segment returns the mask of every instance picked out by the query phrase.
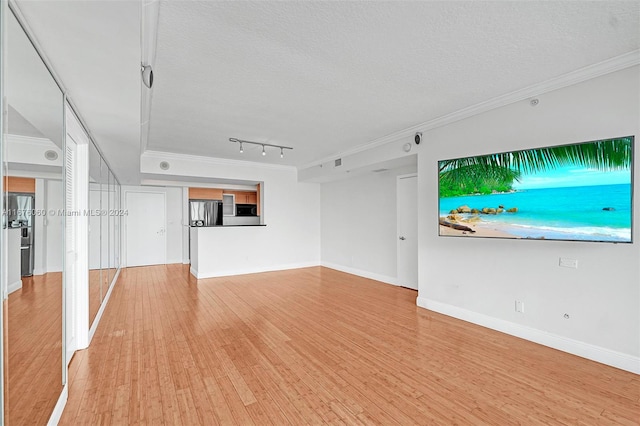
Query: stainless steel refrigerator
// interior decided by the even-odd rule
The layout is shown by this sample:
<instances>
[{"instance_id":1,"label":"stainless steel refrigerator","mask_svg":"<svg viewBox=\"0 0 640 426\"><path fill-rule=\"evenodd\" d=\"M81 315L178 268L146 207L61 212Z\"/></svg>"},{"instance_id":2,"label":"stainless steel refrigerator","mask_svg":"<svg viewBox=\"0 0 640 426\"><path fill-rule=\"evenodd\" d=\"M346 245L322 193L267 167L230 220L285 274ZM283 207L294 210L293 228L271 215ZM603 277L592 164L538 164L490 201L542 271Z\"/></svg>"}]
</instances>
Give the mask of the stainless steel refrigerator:
<instances>
[{"instance_id":1,"label":"stainless steel refrigerator","mask_svg":"<svg viewBox=\"0 0 640 426\"><path fill-rule=\"evenodd\" d=\"M33 219L34 199L34 194L10 193L7 196L7 226L10 228L21 228L21 276L29 276L33 275L34 263L34 234L33 229L34 223Z\"/></svg>"},{"instance_id":2,"label":"stainless steel refrigerator","mask_svg":"<svg viewBox=\"0 0 640 426\"><path fill-rule=\"evenodd\" d=\"M206 227L215 226L222 226L223 224L222 220L223 216L222 211L222 201L216 200L190 200L190 226Z\"/></svg>"}]
</instances>

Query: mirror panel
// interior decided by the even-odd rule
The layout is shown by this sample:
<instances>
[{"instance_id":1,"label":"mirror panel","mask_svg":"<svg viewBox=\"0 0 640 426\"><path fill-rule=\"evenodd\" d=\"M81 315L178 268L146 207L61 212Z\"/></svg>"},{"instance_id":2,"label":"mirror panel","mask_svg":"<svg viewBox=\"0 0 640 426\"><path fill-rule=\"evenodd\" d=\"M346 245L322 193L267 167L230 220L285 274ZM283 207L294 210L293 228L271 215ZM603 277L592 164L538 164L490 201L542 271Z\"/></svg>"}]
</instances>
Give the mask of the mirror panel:
<instances>
[{"instance_id":1,"label":"mirror panel","mask_svg":"<svg viewBox=\"0 0 640 426\"><path fill-rule=\"evenodd\" d=\"M89 209L90 213L89 218L89 324L92 324L98 312L102 299L100 290L101 276L101 217L100 213L101 209L101 157L96 147L91 142L89 145Z\"/></svg>"},{"instance_id":2,"label":"mirror panel","mask_svg":"<svg viewBox=\"0 0 640 426\"><path fill-rule=\"evenodd\" d=\"M101 212L100 216L101 224L101 232L101 281L100 300L103 300L109 285L108 266L109 268L109 225L108 218L106 214L109 208L109 170L104 160L101 157Z\"/></svg>"},{"instance_id":3,"label":"mirror panel","mask_svg":"<svg viewBox=\"0 0 640 426\"><path fill-rule=\"evenodd\" d=\"M61 92L13 14L8 13L4 22L6 26L4 47L6 109L2 111L6 119L3 150L4 203L7 208L2 220L3 248L7 254L7 273L2 275L2 284L7 296L3 302L5 325L4 341L5 349L5 364L4 411L6 424L46 424L62 391L63 379L63 261L64 199L63 176L64 100Z\"/></svg>"},{"instance_id":4,"label":"mirror panel","mask_svg":"<svg viewBox=\"0 0 640 426\"><path fill-rule=\"evenodd\" d=\"M116 261L115 265L117 271L121 266L120 257L121 259L121 228L123 213L121 203L121 185L116 181L116 206L117 214L115 217L115 239L116 257Z\"/></svg>"},{"instance_id":5,"label":"mirror panel","mask_svg":"<svg viewBox=\"0 0 640 426\"><path fill-rule=\"evenodd\" d=\"M108 283L111 284L115 275L115 236L116 232L115 227L115 199L116 201L115 192L115 179L113 173L109 170L109 209L106 217L109 222L109 256Z\"/></svg>"}]
</instances>

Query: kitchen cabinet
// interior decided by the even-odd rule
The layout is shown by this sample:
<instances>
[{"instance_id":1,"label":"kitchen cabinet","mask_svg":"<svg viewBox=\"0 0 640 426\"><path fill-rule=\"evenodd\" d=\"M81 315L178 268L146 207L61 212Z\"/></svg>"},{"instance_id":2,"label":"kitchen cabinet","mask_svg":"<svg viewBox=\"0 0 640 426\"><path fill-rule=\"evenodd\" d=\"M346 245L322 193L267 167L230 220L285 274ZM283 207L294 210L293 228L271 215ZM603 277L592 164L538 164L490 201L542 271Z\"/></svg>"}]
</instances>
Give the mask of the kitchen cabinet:
<instances>
[{"instance_id":1,"label":"kitchen cabinet","mask_svg":"<svg viewBox=\"0 0 640 426\"><path fill-rule=\"evenodd\" d=\"M35 193L35 178L30 178L14 177L10 176L6 177L4 190L5 192L26 193Z\"/></svg>"},{"instance_id":2,"label":"kitchen cabinet","mask_svg":"<svg viewBox=\"0 0 640 426\"><path fill-rule=\"evenodd\" d=\"M191 187L193 188L189 188L189 200L223 200L223 190L215 188L195 188Z\"/></svg>"},{"instance_id":3,"label":"kitchen cabinet","mask_svg":"<svg viewBox=\"0 0 640 426\"><path fill-rule=\"evenodd\" d=\"M257 199L257 192L237 191L225 191L225 193L234 194L235 196L235 204L258 204Z\"/></svg>"},{"instance_id":4,"label":"kitchen cabinet","mask_svg":"<svg viewBox=\"0 0 640 426\"><path fill-rule=\"evenodd\" d=\"M246 204L257 204L257 193L253 192L249 193L247 193L246 197L247 199Z\"/></svg>"}]
</instances>

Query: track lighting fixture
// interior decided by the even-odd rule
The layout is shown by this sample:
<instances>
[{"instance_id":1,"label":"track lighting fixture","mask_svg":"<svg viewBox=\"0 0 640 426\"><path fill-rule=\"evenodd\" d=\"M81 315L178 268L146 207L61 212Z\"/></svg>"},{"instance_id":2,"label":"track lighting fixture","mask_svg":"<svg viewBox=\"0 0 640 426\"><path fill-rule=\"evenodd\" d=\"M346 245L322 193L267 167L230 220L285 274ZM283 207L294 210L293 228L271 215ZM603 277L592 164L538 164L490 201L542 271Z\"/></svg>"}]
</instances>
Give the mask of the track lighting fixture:
<instances>
[{"instance_id":1,"label":"track lighting fixture","mask_svg":"<svg viewBox=\"0 0 640 426\"><path fill-rule=\"evenodd\" d=\"M292 150L293 148L291 147L272 144L242 140L235 138L229 138L229 141L233 143L239 143L240 147L240 153L244 152L243 148L243 144L249 144L262 146L262 155L266 157L266 147L280 148L280 158L284 158L284 149L288 149Z\"/></svg>"}]
</instances>

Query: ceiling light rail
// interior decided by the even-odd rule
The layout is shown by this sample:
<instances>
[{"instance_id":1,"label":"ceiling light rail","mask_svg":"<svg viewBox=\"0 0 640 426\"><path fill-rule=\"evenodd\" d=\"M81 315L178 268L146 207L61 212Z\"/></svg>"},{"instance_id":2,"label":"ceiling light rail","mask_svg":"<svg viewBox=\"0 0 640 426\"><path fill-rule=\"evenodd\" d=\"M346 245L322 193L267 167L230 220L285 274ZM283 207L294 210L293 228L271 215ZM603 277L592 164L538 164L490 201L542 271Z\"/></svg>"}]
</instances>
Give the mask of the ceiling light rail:
<instances>
[{"instance_id":1,"label":"ceiling light rail","mask_svg":"<svg viewBox=\"0 0 640 426\"><path fill-rule=\"evenodd\" d=\"M280 149L280 158L284 158L284 149L294 150L292 147L285 146L266 143L249 141L245 140L241 140L236 138L229 138L230 142L239 144L240 148L239 152L244 153L243 144L248 144L257 145L262 147L262 155L266 157L265 147L271 147L275 148Z\"/></svg>"}]
</instances>

